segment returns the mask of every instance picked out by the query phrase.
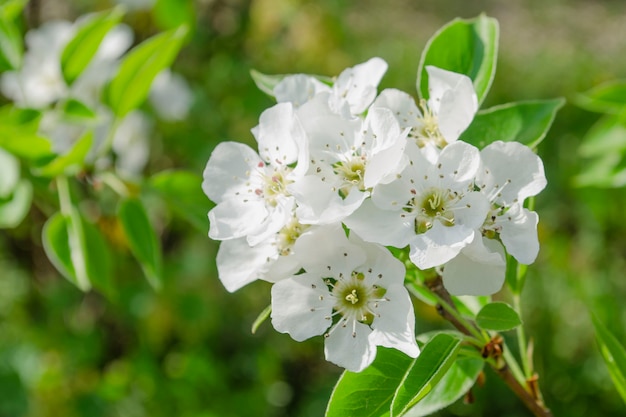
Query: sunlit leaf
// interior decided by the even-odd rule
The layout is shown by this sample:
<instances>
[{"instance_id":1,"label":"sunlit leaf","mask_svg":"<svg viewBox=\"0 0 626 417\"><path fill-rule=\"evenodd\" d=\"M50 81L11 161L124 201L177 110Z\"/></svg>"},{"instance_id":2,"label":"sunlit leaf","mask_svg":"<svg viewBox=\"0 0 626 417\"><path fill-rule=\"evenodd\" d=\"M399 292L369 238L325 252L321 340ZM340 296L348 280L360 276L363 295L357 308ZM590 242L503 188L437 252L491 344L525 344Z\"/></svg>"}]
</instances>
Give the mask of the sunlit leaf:
<instances>
[{"instance_id":1,"label":"sunlit leaf","mask_svg":"<svg viewBox=\"0 0 626 417\"><path fill-rule=\"evenodd\" d=\"M182 45L188 31L185 25L181 27L153 36L132 49L124 58L117 73L105 90L105 101L117 116L121 118L142 104L146 98L155 77L163 70L172 64Z\"/></svg>"},{"instance_id":2,"label":"sunlit leaf","mask_svg":"<svg viewBox=\"0 0 626 417\"><path fill-rule=\"evenodd\" d=\"M18 29L12 21L0 18L0 71L20 69L22 62L24 49L22 36Z\"/></svg>"},{"instance_id":3,"label":"sunlit leaf","mask_svg":"<svg viewBox=\"0 0 626 417\"><path fill-rule=\"evenodd\" d=\"M118 215L130 248L133 254L140 264L150 284L156 289L160 289L162 285L162 255L159 241L155 232L150 222L143 204L138 199L128 199L121 201L118 210Z\"/></svg>"},{"instance_id":4,"label":"sunlit leaf","mask_svg":"<svg viewBox=\"0 0 626 417\"><path fill-rule=\"evenodd\" d=\"M460 139L476 146L481 149L493 142L498 140L505 141L517 141L534 149L545 137L554 120L556 113L566 102L562 99L549 100L531 101L515 103L510 103L493 107L480 112L475 117L471 124L462 134Z\"/></svg>"},{"instance_id":5,"label":"sunlit leaf","mask_svg":"<svg viewBox=\"0 0 626 417\"><path fill-rule=\"evenodd\" d=\"M69 176L73 175L81 169L85 161L87 155L91 148L93 141L93 132L89 131L78 140L74 145L66 154L58 156L46 165L35 170L34 173L39 176L48 177L54 177L63 174Z\"/></svg>"},{"instance_id":6,"label":"sunlit leaf","mask_svg":"<svg viewBox=\"0 0 626 417\"><path fill-rule=\"evenodd\" d=\"M493 302L483 307L478 313L476 317L476 322L481 329L499 331L505 331L513 329L522 323L521 319L516 311L509 305L503 302Z\"/></svg>"},{"instance_id":7,"label":"sunlit leaf","mask_svg":"<svg viewBox=\"0 0 626 417\"><path fill-rule=\"evenodd\" d=\"M626 80L618 80L608 82L593 88L584 93L578 94L575 99L576 104L590 111L604 113L619 114L623 112L626 105Z\"/></svg>"},{"instance_id":8,"label":"sunlit leaf","mask_svg":"<svg viewBox=\"0 0 626 417\"><path fill-rule=\"evenodd\" d=\"M65 117L70 120L87 121L92 121L96 119L97 115L95 111L87 106L86 104L78 100L74 99L68 99L61 104L62 111Z\"/></svg>"},{"instance_id":9,"label":"sunlit leaf","mask_svg":"<svg viewBox=\"0 0 626 417\"><path fill-rule=\"evenodd\" d=\"M473 82L479 103L483 101L488 92L495 74L498 49L499 28L496 20L484 15L471 19L455 19L440 29L429 41L423 51L419 65L417 87L422 97L428 98L428 75L425 67L431 65L447 70L467 75Z\"/></svg>"},{"instance_id":10,"label":"sunlit leaf","mask_svg":"<svg viewBox=\"0 0 626 417\"><path fill-rule=\"evenodd\" d=\"M626 350L599 320L594 316L591 317L596 331L596 338L603 358L605 362L612 380L617 390L625 403L626 401Z\"/></svg>"}]
</instances>

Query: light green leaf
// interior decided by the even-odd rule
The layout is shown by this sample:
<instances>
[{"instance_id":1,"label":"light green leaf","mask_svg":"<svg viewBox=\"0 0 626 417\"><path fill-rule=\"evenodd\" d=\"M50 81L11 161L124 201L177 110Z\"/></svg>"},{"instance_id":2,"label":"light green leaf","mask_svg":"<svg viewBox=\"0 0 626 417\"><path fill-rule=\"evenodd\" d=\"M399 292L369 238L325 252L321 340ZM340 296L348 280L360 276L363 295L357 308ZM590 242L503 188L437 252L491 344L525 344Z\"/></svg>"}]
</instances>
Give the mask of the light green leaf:
<instances>
[{"instance_id":1,"label":"light green leaf","mask_svg":"<svg viewBox=\"0 0 626 417\"><path fill-rule=\"evenodd\" d=\"M605 83L591 89L584 93L581 93L575 97L575 103L587 110L595 112L615 114L619 114L623 112L626 105L626 80L617 80Z\"/></svg>"},{"instance_id":2,"label":"light green leaf","mask_svg":"<svg viewBox=\"0 0 626 417\"><path fill-rule=\"evenodd\" d=\"M412 358L397 350L379 347L376 358L372 364L360 373L345 371L338 381L330 397L325 416L330 417L344 417L348 416L371 417L386 417L390 415L390 406L396 390L401 383L407 370L413 362Z\"/></svg>"},{"instance_id":3,"label":"light green leaf","mask_svg":"<svg viewBox=\"0 0 626 417\"><path fill-rule=\"evenodd\" d=\"M596 339L612 380L617 390L625 403L626 401L626 350L608 330L596 317L592 315L592 319L596 332Z\"/></svg>"},{"instance_id":4,"label":"light green leaf","mask_svg":"<svg viewBox=\"0 0 626 417\"><path fill-rule=\"evenodd\" d=\"M439 333L434 336L423 348L419 356L417 357L399 385L392 401L391 408L391 417L397 417L403 415L429 393L447 372L454 362L459 349L460 349L461 339L455 335L446 333Z\"/></svg>"},{"instance_id":5,"label":"light green leaf","mask_svg":"<svg viewBox=\"0 0 626 417\"><path fill-rule=\"evenodd\" d=\"M7 198L12 194L20 179L20 167L19 160L11 154L5 151L0 148L0 199Z\"/></svg>"},{"instance_id":6,"label":"light green leaf","mask_svg":"<svg viewBox=\"0 0 626 417\"><path fill-rule=\"evenodd\" d=\"M83 291L87 291L91 288L92 284L106 293L110 287L110 277L111 273L110 252L101 234L97 228L84 220L77 210L73 208L68 216L57 213L48 219L43 228L43 246L48 257L60 273L71 282Z\"/></svg>"},{"instance_id":7,"label":"light green leaf","mask_svg":"<svg viewBox=\"0 0 626 417\"><path fill-rule=\"evenodd\" d=\"M252 78L255 83L260 90L272 97L274 97L274 93L273 91L276 85L280 83L283 79L292 74L267 75L253 69L251 69L250 72ZM318 75L310 75L308 76L313 77L321 82L328 85L332 85L334 81L331 77L322 76Z\"/></svg>"},{"instance_id":8,"label":"light green leaf","mask_svg":"<svg viewBox=\"0 0 626 417\"><path fill-rule=\"evenodd\" d=\"M626 113L619 116L607 115L598 120L585 135L581 145L578 149L579 154L584 157L590 157L603 156L607 154L616 152L623 153L626 149ZM626 110L626 106L623 108Z\"/></svg>"},{"instance_id":9,"label":"light green leaf","mask_svg":"<svg viewBox=\"0 0 626 417\"><path fill-rule=\"evenodd\" d=\"M495 74L497 55L498 51L499 31L497 20L484 15L480 15L472 20L455 19L440 29L428 42L422 54L418 71L417 88L423 98L428 98L428 77L425 66L431 65L447 70L467 75L472 80L480 105L483 101L488 92Z\"/></svg>"},{"instance_id":10,"label":"light green leaf","mask_svg":"<svg viewBox=\"0 0 626 417\"><path fill-rule=\"evenodd\" d=\"M420 417L430 415L454 403L468 392L474 384L484 365L484 361L478 358L464 357L457 356L455 361L447 372L432 390L420 401L405 414L405 417Z\"/></svg>"},{"instance_id":11,"label":"light green leaf","mask_svg":"<svg viewBox=\"0 0 626 417\"><path fill-rule=\"evenodd\" d=\"M0 228L13 228L19 225L30 210L33 193L32 184L26 180L20 180L14 189L12 194L9 199L4 200L0 200Z\"/></svg>"},{"instance_id":12,"label":"light green leaf","mask_svg":"<svg viewBox=\"0 0 626 417\"><path fill-rule=\"evenodd\" d=\"M130 248L132 253L139 262L150 284L156 289L162 288L162 255L160 245L155 232L150 222L143 204L138 199L127 199L120 202L118 209L118 215Z\"/></svg>"},{"instance_id":13,"label":"light green leaf","mask_svg":"<svg viewBox=\"0 0 626 417\"><path fill-rule=\"evenodd\" d=\"M75 99L68 99L61 104L62 111L66 119L72 120L85 121L91 121L96 120L97 116L96 112L80 101Z\"/></svg>"},{"instance_id":14,"label":"light green leaf","mask_svg":"<svg viewBox=\"0 0 626 417\"><path fill-rule=\"evenodd\" d=\"M208 229L208 220L207 216L210 206L210 202L201 191L202 178L198 175L191 172L183 171L164 171L155 175L150 179L149 184L153 189L157 191L175 212L190 223L200 231L205 233Z\"/></svg>"},{"instance_id":15,"label":"light green leaf","mask_svg":"<svg viewBox=\"0 0 626 417\"><path fill-rule=\"evenodd\" d=\"M522 324L521 319L516 311L509 305L503 302L493 302L483 307L476 316L476 322L478 326L485 330L504 331L513 329Z\"/></svg>"},{"instance_id":16,"label":"light green leaf","mask_svg":"<svg viewBox=\"0 0 626 417\"><path fill-rule=\"evenodd\" d=\"M85 161L86 156L91 148L93 141L93 132L89 131L79 139L69 151L65 154L57 157L43 167L34 170L35 175L46 177L54 177L62 174L69 176L76 174L82 167Z\"/></svg>"},{"instance_id":17,"label":"light green leaf","mask_svg":"<svg viewBox=\"0 0 626 417\"><path fill-rule=\"evenodd\" d=\"M28 2L28 0L2 0L0 3L0 18L6 20L11 21L15 20L18 16L20 16L25 6Z\"/></svg>"},{"instance_id":18,"label":"light green leaf","mask_svg":"<svg viewBox=\"0 0 626 417\"><path fill-rule=\"evenodd\" d=\"M65 47L61 56L61 68L63 76L68 85L72 84L89 64L96 53L103 39L112 28L120 22L123 15L122 9L118 7L109 12L105 12L94 14L88 17L81 25L74 36Z\"/></svg>"},{"instance_id":19,"label":"light green leaf","mask_svg":"<svg viewBox=\"0 0 626 417\"><path fill-rule=\"evenodd\" d=\"M462 134L460 139L476 146L481 149L493 142L498 140L505 141L517 141L534 149L544 138L553 122L557 112L566 102L562 99L554 99L513 103L496 106L478 113L470 125Z\"/></svg>"},{"instance_id":20,"label":"light green leaf","mask_svg":"<svg viewBox=\"0 0 626 417\"><path fill-rule=\"evenodd\" d=\"M23 54L24 50L22 36L18 29L12 21L0 18L0 71L19 69L22 64Z\"/></svg>"},{"instance_id":21,"label":"light green leaf","mask_svg":"<svg viewBox=\"0 0 626 417\"><path fill-rule=\"evenodd\" d=\"M193 0L157 0L152 10L156 22L159 27L163 29L170 29L178 27L184 24L191 28L195 27L196 17L195 5Z\"/></svg>"},{"instance_id":22,"label":"light green leaf","mask_svg":"<svg viewBox=\"0 0 626 417\"><path fill-rule=\"evenodd\" d=\"M123 60L116 75L105 90L105 101L120 119L142 104L149 92L152 83L157 74L172 64L182 45L188 31L185 25L181 27L153 36L132 49Z\"/></svg>"},{"instance_id":23,"label":"light green leaf","mask_svg":"<svg viewBox=\"0 0 626 417\"><path fill-rule=\"evenodd\" d=\"M49 140L37 134L40 120L41 120L41 112L30 109L24 109L16 108L11 105L0 107L0 147L3 148L17 156L31 160L39 161L53 157L51 149L51 144Z\"/></svg>"},{"instance_id":24,"label":"light green leaf","mask_svg":"<svg viewBox=\"0 0 626 417\"><path fill-rule=\"evenodd\" d=\"M610 152L604 155L586 163L584 171L573 179L574 186L585 187L589 186L607 188L618 188L626 186L626 153Z\"/></svg>"}]
</instances>

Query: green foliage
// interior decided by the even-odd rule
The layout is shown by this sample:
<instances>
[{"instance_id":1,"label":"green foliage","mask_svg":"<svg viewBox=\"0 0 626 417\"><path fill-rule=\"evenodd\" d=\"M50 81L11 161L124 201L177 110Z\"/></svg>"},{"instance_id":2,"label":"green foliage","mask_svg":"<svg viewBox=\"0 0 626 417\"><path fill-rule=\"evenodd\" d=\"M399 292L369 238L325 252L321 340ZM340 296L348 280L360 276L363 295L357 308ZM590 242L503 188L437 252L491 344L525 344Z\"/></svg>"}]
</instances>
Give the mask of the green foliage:
<instances>
[{"instance_id":1,"label":"green foliage","mask_svg":"<svg viewBox=\"0 0 626 417\"><path fill-rule=\"evenodd\" d=\"M176 28L185 25L190 28L194 28L196 23L196 14L195 5L193 0L157 0L153 10L156 22L164 30Z\"/></svg>"},{"instance_id":2,"label":"green foliage","mask_svg":"<svg viewBox=\"0 0 626 417\"><path fill-rule=\"evenodd\" d=\"M130 248L133 254L139 262L150 284L156 289L162 288L162 254L159 242L156 234L150 222L144 206L140 200L132 198L121 200L118 209L118 215Z\"/></svg>"},{"instance_id":3,"label":"green foliage","mask_svg":"<svg viewBox=\"0 0 626 417\"><path fill-rule=\"evenodd\" d=\"M33 188L30 182L27 180L21 179L14 187L11 194L0 199L0 228L13 228L19 225L29 212L33 196Z\"/></svg>"},{"instance_id":4,"label":"green foliage","mask_svg":"<svg viewBox=\"0 0 626 417\"><path fill-rule=\"evenodd\" d=\"M509 305L503 302L494 302L484 306L478 313L476 317L476 322L483 330L504 331L511 330L521 325L522 323L521 319L516 311Z\"/></svg>"},{"instance_id":5,"label":"green foliage","mask_svg":"<svg viewBox=\"0 0 626 417\"><path fill-rule=\"evenodd\" d=\"M65 47L61 56L61 68L63 76L68 85L72 84L89 64L96 53L102 41L109 31L122 20L123 14L120 8L116 8L109 12L105 12L92 15L84 21L73 38Z\"/></svg>"},{"instance_id":6,"label":"green foliage","mask_svg":"<svg viewBox=\"0 0 626 417\"><path fill-rule=\"evenodd\" d=\"M0 19L0 71L7 70L17 69L21 66L23 57L23 43L21 34L13 21L2 16Z\"/></svg>"},{"instance_id":7,"label":"green foliage","mask_svg":"<svg viewBox=\"0 0 626 417\"><path fill-rule=\"evenodd\" d=\"M93 144L93 132L87 131L74 145L68 152L63 155L60 155L45 165L35 170L35 172L38 176L49 177L55 177L61 175L65 175L69 176L74 175L81 169L85 161L85 159Z\"/></svg>"},{"instance_id":8,"label":"green foliage","mask_svg":"<svg viewBox=\"0 0 626 417\"><path fill-rule=\"evenodd\" d=\"M334 389L327 408L326 417L353 415L377 417L382 416L403 416L433 389L453 364L460 347L461 340L457 335L446 333L439 333L426 343L417 359L412 359L397 351L383 348L379 348L377 356L373 364L360 373L344 372Z\"/></svg>"},{"instance_id":9,"label":"green foliage","mask_svg":"<svg viewBox=\"0 0 626 417\"><path fill-rule=\"evenodd\" d=\"M85 104L78 100L71 98L62 103L61 106L63 115L69 120L84 121L93 121L97 119L97 115L95 111L91 109Z\"/></svg>"},{"instance_id":10,"label":"green foliage","mask_svg":"<svg viewBox=\"0 0 626 417\"><path fill-rule=\"evenodd\" d=\"M608 330L596 317L592 315L592 320L596 333L596 339L600 349L602 356L607 367L612 380L618 392L626 403L626 350Z\"/></svg>"},{"instance_id":11,"label":"green foliage","mask_svg":"<svg viewBox=\"0 0 626 417\"><path fill-rule=\"evenodd\" d=\"M510 103L493 107L479 112L470 125L462 134L460 139L481 148L497 140L508 141L516 141L535 149L545 137L555 118L557 112L566 102L562 99L554 99L514 103Z\"/></svg>"},{"instance_id":12,"label":"green foliage","mask_svg":"<svg viewBox=\"0 0 626 417\"><path fill-rule=\"evenodd\" d=\"M587 110L596 112L612 114L619 114L623 113L626 102L626 80L617 80L605 83L594 88L584 93L581 93L576 96L576 103Z\"/></svg>"},{"instance_id":13,"label":"green foliage","mask_svg":"<svg viewBox=\"0 0 626 417\"><path fill-rule=\"evenodd\" d=\"M156 35L132 49L123 60L116 75L107 87L105 94L105 101L119 118L126 116L129 112L141 105L148 95L150 87L154 79L161 71L170 66L181 48L188 31L185 25Z\"/></svg>"},{"instance_id":14,"label":"green foliage","mask_svg":"<svg viewBox=\"0 0 626 417\"><path fill-rule=\"evenodd\" d=\"M447 70L467 75L473 82L479 103L482 103L489 90L495 74L498 50L499 32L497 20L483 15L473 19L456 19L441 28L429 41L423 51L418 69L417 89L422 97L428 98L428 76L426 72L426 66L432 65Z\"/></svg>"}]
</instances>

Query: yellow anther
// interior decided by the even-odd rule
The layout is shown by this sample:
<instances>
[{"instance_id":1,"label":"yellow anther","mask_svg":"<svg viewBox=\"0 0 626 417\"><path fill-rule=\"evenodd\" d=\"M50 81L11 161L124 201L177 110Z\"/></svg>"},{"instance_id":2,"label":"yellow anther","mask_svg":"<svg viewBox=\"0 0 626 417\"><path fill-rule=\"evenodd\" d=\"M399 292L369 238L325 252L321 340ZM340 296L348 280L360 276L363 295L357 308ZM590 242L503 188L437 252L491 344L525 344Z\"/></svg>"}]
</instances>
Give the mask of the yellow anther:
<instances>
[{"instance_id":1,"label":"yellow anther","mask_svg":"<svg viewBox=\"0 0 626 417\"><path fill-rule=\"evenodd\" d=\"M359 302L358 296L355 289L353 289L351 293L345 296L345 299L350 302L354 305L355 304Z\"/></svg>"}]
</instances>

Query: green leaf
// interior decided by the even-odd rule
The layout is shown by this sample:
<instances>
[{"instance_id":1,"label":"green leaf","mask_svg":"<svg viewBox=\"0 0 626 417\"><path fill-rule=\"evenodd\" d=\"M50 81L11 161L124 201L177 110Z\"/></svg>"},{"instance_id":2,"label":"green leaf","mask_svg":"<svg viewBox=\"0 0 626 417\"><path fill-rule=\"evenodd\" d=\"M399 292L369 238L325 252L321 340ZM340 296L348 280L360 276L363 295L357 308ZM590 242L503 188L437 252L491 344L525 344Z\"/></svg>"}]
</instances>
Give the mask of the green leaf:
<instances>
[{"instance_id":1,"label":"green leaf","mask_svg":"<svg viewBox=\"0 0 626 417\"><path fill-rule=\"evenodd\" d=\"M185 25L181 27L153 36L131 50L123 60L117 73L105 90L105 101L120 119L143 103L147 96L151 85L156 75L172 64L182 45L188 31Z\"/></svg>"},{"instance_id":2,"label":"green leaf","mask_svg":"<svg viewBox=\"0 0 626 417\"><path fill-rule=\"evenodd\" d=\"M39 123L42 116L41 112L30 109L24 109L16 108L11 105L0 107L0 147L3 148L17 156L36 161L50 158L54 155L51 150L51 144L49 140L43 137L38 135Z\"/></svg>"},{"instance_id":3,"label":"green leaf","mask_svg":"<svg viewBox=\"0 0 626 417\"><path fill-rule=\"evenodd\" d=\"M412 365L399 385L392 401L391 408L391 417L402 416L430 392L447 372L454 362L459 349L460 349L461 339L455 335L444 333L439 333L434 336L424 347L418 357L414 360Z\"/></svg>"},{"instance_id":4,"label":"green leaf","mask_svg":"<svg viewBox=\"0 0 626 417\"><path fill-rule=\"evenodd\" d=\"M509 305L503 302L493 302L483 307L476 316L476 322L478 326L485 330L504 331L513 329L522 324L521 319L516 311Z\"/></svg>"},{"instance_id":5,"label":"green leaf","mask_svg":"<svg viewBox=\"0 0 626 417\"><path fill-rule=\"evenodd\" d=\"M273 91L276 85L280 83L283 79L292 74L267 75L253 69L251 69L250 72L252 78L255 83L260 90L272 97L274 97L274 93ZM321 82L328 85L332 85L334 81L331 77L322 76L318 75L307 75L317 79Z\"/></svg>"},{"instance_id":6,"label":"green leaf","mask_svg":"<svg viewBox=\"0 0 626 417\"><path fill-rule=\"evenodd\" d=\"M32 204L33 191L32 184L26 180L20 180L15 187L11 196L6 200L0 201L0 228L13 228L19 225L28 213Z\"/></svg>"},{"instance_id":7,"label":"green leaf","mask_svg":"<svg viewBox=\"0 0 626 417\"><path fill-rule=\"evenodd\" d=\"M22 36L18 29L12 21L0 18L0 71L20 69L22 62L24 49Z\"/></svg>"},{"instance_id":8,"label":"green leaf","mask_svg":"<svg viewBox=\"0 0 626 417\"><path fill-rule=\"evenodd\" d=\"M18 159L9 153L0 148L0 199L7 198L12 194L20 179L20 165Z\"/></svg>"},{"instance_id":9,"label":"green leaf","mask_svg":"<svg viewBox=\"0 0 626 417\"><path fill-rule=\"evenodd\" d=\"M178 27L184 24L191 28L195 27L196 15L194 0L157 0L152 10L156 22L159 27L163 29L170 29Z\"/></svg>"},{"instance_id":10,"label":"green leaf","mask_svg":"<svg viewBox=\"0 0 626 417\"><path fill-rule=\"evenodd\" d=\"M619 116L607 115L598 120L585 135L581 145L578 149L579 154L584 157L592 157L603 156L607 154L616 152L623 153L626 149L626 113Z\"/></svg>"},{"instance_id":11,"label":"green leaf","mask_svg":"<svg viewBox=\"0 0 626 417\"><path fill-rule=\"evenodd\" d=\"M534 149L544 138L553 122L557 111L564 105L565 101L560 99L532 101L512 103L496 106L478 113L470 125L462 134L460 139L476 146L481 149L493 142L499 140L506 141L517 141Z\"/></svg>"},{"instance_id":12,"label":"green leaf","mask_svg":"<svg viewBox=\"0 0 626 417\"><path fill-rule=\"evenodd\" d=\"M24 8L28 2L28 0L2 0L0 3L0 18L10 21L14 20L20 16Z\"/></svg>"},{"instance_id":13,"label":"green leaf","mask_svg":"<svg viewBox=\"0 0 626 417\"><path fill-rule=\"evenodd\" d=\"M160 245L155 232L149 221L146 211L141 201L134 199L127 199L120 202L118 209L118 215L130 248L132 253L139 262L150 284L156 289L160 289L162 285L162 255Z\"/></svg>"},{"instance_id":14,"label":"green leaf","mask_svg":"<svg viewBox=\"0 0 626 417\"><path fill-rule=\"evenodd\" d=\"M88 291L93 285L107 293L110 287L111 263L110 251L98 229L83 219L76 209L72 208L68 215L57 213L48 219L43 228L43 246L48 257L60 273L71 282L83 291Z\"/></svg>"},{"instance_id":15,"label":"green leaf","mask_svg":"<svg viewBox=\"0 0 626 417\"><path fill-rule=\"evenodd\" d=\"M210 202L201 191L202 178L198 175L187 171L163 171L153 176L149 182L150 187L158 192L161 196L176 213L202 232L208 231L208 220L207 216L210 206Z\"/></svg>"},{"instance_id":16,"label":"green leaf","mask_svg":"<svg viewBox=\"0 0 626 417\"><path fill-rule=\"evenodd\" d=\"M405 417L420 417L430 415L454 403L468 392L474 384L484 365L484 361L480 358L464 357L457 356L455 361L447 372L432 390L420 401L405 414Z\"/></svg>"},{"instance_id":17,"label":"green leaf","mask_svg":"<svg viewBox=\"0 0 626 417\"><path fill-rule=\"evenodd\" d=\"M34 170L35 175L46 177L54 177L63 174L69 176L76 174L83 166L86 157L91 148L93 141L93 132L89 131L78 140L74 145L66 154L58 156L46 165L38 169Z\"/></svg>"},{"instance_id":18,"label":"green leaf","mask_svg":"<svg viewBox=\"0 0 626 417\"><path fill-rule=\"evenodd\" d=\"M576 96L574 100L576 104L585 109L590 111L603 113L618 114L622 113L626 105L626 80L616 80L602 84Z\"/></svg>"},{"instance_id":19,"label":"green leaf","mask_svg":"<svg viewBox=\"0 0 626 417\"><path fill-rule=\"evenodd\" d=\"M396 390L401 383L407 370L413 362L412 358L397 350L379 347L376 358L372 364L360 373L345 371L339 379L330 397L325 416L330 417L344 417L348 416L371 417L385 417L390 415L390 406Z\"/></svg>"},{"instance_id":20,"label":"green leaf","mask_svg":"<svg viewBox=\"0 0 626 417\"><path fill-rule=\"evenodd\" d=\"M596 332L596 339L612 380L617 390L625 403L626 401L626 350L608 330L596 317L592 315L592 319Z\"/></svg>"},{"instance_id":21,"label":"green leaf","mask_svg":"<svg viewBox=\"0 0 626 417\"><path fill-rule=\"evenodd\" d=\"M118 7L109 12L105 12L94 14L88 17L81 25L74 36L65 47L61 56L61 68L63 76L68 85L72 84L89 64L96 53L103 39L112 28L120 22L123 15L122 9Z\"/></svg>"},{"instance_id":22,"label":"green leaf","mask_svg":"<svg viewBox=\"0 0 626 417\"><path fill-rule=\"evenodd\" d=\"M271 304L270 304L263 310L255 320L251 328L251 333L254 335L262 323L266 321L269 317L271 313Z\"/></svg>"},{"instance_id":23,"label":"green leaf","mask_svg":"<svg viewBox=\"0 0 626 417\"><path fill-rule=\"evenodd\" d=\"M495 74L498 46L499 30L497 20L481 15L473 19L455 19L440 29L428 42L422 54L418 71L417 88L423 98L428 98L428 76L426 72L426 66L431 65L447 70L467 75L472 80L480 105L483 101L488 92Z\"/></svg>"},{"instance_id":24,"label":"green leaf","mask_svg":"<svg viewBox=\"0 0 626 417\"><path fill-rule=\"evenodd\" d=\"M63 102L61 106L63 113L66 119L72 120L83 121L92 121L97 119L97 115L95 111L90 108L85 104L78 100L72 98Z\"/></svg>"},{"instance_id":25,"label":"green leaf","mask_svg":"<svg viewBox=\"0 0 626 417\"><path fill-rule=\"evenodd\" d=\"M626 186L626 153L610 152L585 164L585 168L583 172L577 176L573 178L574 185L578 187L585 187L589 186L607 188L618 188Z\"/></svg>"}]
</instances>

